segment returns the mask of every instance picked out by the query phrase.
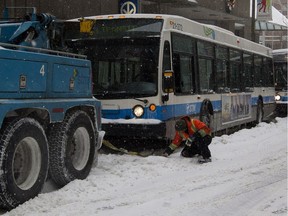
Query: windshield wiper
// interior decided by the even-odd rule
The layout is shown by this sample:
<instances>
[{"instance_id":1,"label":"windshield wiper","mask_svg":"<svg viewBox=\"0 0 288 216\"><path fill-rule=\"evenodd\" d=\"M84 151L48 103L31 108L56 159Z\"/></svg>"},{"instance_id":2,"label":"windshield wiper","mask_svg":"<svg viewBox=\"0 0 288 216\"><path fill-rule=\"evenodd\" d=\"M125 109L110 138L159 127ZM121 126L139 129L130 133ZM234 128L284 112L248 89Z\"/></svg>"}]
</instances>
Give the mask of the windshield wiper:
<instances>
[{"instance_id":1,"label":"windshield wiper","mask_svg":"<svg viewBox=\"0 0 288 216\"><path fill-rule=\"evenodd\" d=\"M133 99L144 103L145 105L148 104L149 101L146 99L133 98Z\"/></svg>"}]
</instances>

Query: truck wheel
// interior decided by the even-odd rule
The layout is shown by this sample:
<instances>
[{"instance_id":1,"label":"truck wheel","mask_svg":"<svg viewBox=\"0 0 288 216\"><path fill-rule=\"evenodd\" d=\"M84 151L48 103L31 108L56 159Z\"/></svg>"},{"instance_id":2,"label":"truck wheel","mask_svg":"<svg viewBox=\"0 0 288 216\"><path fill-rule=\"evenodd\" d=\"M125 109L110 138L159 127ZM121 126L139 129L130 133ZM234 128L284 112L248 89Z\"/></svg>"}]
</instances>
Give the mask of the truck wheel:
<instances>
[{"instance_id":1,"label":"truck wheel","mask_svg":"<svg viewBox=\"0 0 288 216\"><path fill-rule=\"evenodd\" d=\"M51 177L58 186L63 186L75 179L85 179L88 175L91 169L94 158L95 152L95 146L96 142L95 137L96 136L94 127L92 122L89 116L83 111L79 110L69 114L65 117L64 121L60 123L56 123L51 126L48 139L49 140L50 160L50 164L49 173Z\"/></svg>"},{"instance_id":2,"label":"truck wheel","mask_svg":"<svg viewBox=\"0 0 288 216\"><path fill-rule=\"evenodd\" d=\"M20 119L16 119L7 124L5 128L1 130L0 139L0 168L1 172L0 179L0 208L11 209L38 195L43 187L48 171L48 147L45 133L41 125L35 120L31 118L24 118Z\"/></svg>"}]
</instances>

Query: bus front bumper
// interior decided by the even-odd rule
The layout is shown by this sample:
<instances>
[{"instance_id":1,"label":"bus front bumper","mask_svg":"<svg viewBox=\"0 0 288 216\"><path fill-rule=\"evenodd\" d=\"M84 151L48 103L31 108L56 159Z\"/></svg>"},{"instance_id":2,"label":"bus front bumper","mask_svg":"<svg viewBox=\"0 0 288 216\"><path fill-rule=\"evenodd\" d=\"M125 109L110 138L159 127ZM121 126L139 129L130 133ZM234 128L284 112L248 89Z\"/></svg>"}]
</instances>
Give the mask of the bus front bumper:
<instances>
[{"instance_id":1,"label":"bus front bumper","mask_svg":"<svg viewBox=\"0 0 288 216\"><path fill-rule=\"evenodd\" d=\"M166 124L163 122L155 124L145 124L121 123L102 123L102 128L105 132L105 136L110 137L114 137L122 138L120 137L141 138L148 138L146 139L155 138L162 138L166 137Z\"/></svg>"}]
</instances>

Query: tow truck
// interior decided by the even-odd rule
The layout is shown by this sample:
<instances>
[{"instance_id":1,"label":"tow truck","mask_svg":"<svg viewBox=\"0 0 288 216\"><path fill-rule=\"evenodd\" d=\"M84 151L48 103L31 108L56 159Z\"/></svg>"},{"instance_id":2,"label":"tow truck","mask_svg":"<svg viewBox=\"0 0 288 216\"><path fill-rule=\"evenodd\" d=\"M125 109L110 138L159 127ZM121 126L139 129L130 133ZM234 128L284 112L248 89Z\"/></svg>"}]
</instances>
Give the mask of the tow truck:
<instances>
[{"instance_id":1,"label":"tow truck","mask_svg":"<svg viewBox=\"0 0 288 216\"><path fill-rule=\"evenodd\" d=\"M91 62L87 60L86 56L53 50L50 42L53 37L53 24L55 17L49 14L38 14L33 12L23 17L22 21L16 20L0 21L0 208L9 210L38 195L41 191L48 176L60 187L76 179L85 179L94 165L98 160L98 150L102 144L104 133L101 129L101 102L92 96Z\"/></svg>"}]
</instances>

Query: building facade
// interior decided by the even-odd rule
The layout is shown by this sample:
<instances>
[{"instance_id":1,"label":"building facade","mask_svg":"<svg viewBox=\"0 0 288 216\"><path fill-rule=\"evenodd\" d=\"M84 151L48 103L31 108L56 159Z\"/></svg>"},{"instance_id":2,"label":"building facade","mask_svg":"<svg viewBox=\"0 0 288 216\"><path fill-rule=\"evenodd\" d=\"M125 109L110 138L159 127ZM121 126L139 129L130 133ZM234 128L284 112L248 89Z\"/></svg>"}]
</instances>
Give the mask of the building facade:
<instances>
[{"instance_id":1,"label":"building facade","mask_svg":"<svg viewBox=\"0 0 288 216\"><path fill-rule=\"evenodd\" d=\"M241 37L259 42L259 37L262 32L258 31L254 31L253 21L251 18L251 7L250 0L170 0L129 0L129 2L134 2L137 6L137 13L153 13L179 15L191 19L204 23L215 25L221 27L230 31ZM5 6L9 8L9 15L13 17L20 17L32 10L31 7L36 8L38 13L49 13L54 15L59 19L68 19L87 16L109 14L115 14L120 13L121 7L126 0L88 0L84 1L74 0L51 0L47 1L33 0L6 0L4 1L0 1L0 8L2 12ZM18 8L22 6L22 10Z\"/></svg>"},{"instance_id":2,"label":"building facade","mask_svg":"<svg viewBox=\"0 0 288 216\"><path fill-rule=\"evenodd\" d=\"M272 48L273 50L276 49L281 49L288 48L288 33L287 28L276 28L271 31L271 29L269 30L263 30L259 32L260 35L259 42L268 47ZM288 13L287 12L287 0L273 0L272 5L273 3L274 8L278 10L280 12L277 14L281 16L280 17L276 17L277 18L281 21L288 26L288 22L287 17ZM279 13L281 13L283 17L279 14Z\"/></svg>"}]
</instances>

